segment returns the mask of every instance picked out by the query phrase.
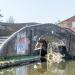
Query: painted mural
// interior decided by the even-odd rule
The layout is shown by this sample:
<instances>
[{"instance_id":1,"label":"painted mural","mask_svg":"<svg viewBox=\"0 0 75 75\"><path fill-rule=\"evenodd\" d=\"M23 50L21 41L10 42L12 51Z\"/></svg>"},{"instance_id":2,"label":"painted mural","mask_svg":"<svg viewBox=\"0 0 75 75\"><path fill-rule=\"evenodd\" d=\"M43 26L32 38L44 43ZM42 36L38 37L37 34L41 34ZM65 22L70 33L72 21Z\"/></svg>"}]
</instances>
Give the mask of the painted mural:
<instances>
[{"instance_id":1,"label":"painted mural","mask_svg":"<svg viewBox=\"0 0 75 75\"><path fill-rule=\"evenodd\" d=\"M18 33L17 37L16 46L17 50L17 54L26 54L26 52L29 48L29 44L30 42L28 38L26 36L26 32L22 33Z\"/></svg>"}]
</instances>

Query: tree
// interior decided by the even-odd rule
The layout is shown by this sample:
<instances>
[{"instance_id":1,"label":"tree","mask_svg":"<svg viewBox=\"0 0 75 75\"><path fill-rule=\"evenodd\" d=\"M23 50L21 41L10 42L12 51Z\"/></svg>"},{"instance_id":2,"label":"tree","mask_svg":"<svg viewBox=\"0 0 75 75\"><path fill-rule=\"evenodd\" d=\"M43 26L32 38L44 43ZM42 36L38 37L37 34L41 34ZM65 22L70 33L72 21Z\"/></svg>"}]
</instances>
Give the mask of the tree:
<instances>
[{"instance_id":1,"label":"tree","mask_svg":"<svg viewBox=\"0 0 75 75\"><path fill-rule=\"evenodd\" d=\"M9 23L14 23L14 19L11 15L7 21Z\"/></svg>"},{"instance_id":2,"label":"tree","mask_svg":"<svg viewBox=\"0 0 75 75\"><path fill-rule=\"evenodd\" d=\"M1 19L3 16L1 13L1 9L0 11L0 23L2 20Z\"/></svg>"},{"instance_id":3,"label":"tree","mask_svg":"<svg viewBox=\"0 0 75 75\"><path fill-rule=\"evenodd\" d=\"M0 16L1 17L3 17L1 13Z\"/></svg>"},{"instance_id":4,"label":"tree","mask_svg":"<svg viewBox=\"0 0 75 75\"><path fill-rule=\"evenodd\" d=\"M3 17L1 13L1 9L0 12L0 17Z\"/></svg>"}]
</instances>

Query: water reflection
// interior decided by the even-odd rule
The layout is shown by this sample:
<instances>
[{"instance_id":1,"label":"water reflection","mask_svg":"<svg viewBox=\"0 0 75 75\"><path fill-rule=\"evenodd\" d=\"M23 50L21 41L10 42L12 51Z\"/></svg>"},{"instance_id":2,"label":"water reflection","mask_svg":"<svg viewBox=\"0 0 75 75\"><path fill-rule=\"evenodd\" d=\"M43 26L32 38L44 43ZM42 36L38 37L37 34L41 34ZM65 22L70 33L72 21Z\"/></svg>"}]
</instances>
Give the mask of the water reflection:
<instances>
[{"instance_id":1,"label":"water reflection","mask_svg":"<svg viewBox=\"0 0 75 75\"><path fill-rule=\"evenodd\" d=\"M54 63L50 64L48 62L48 75L49 75L49 73L52 75L66 75L64 74L66 67L66 62L62 62L58 63Z\"/></svg>"},{"instance_id":2,"label":"water reflection","mask_svg":"<svg viewBox=\"0 0 75 75\"><path fill-rule=\"evenodd\" d=\"M24 66L16 68L16 74L14 75L27 75L27 67Z\"/></svg>"},{"instance_id":3,"label":"water reflection","mask_svg":"<svg viewBox=\"0 0 75 75\"><path fill-rule=\"evenodd\" d=\"M51 63L51 64L47 62L41 63L43 64L39 63L35 63L27 65L23 65L23 66L16 67L5 69L0 70L0 75L75 75L75 61L68 61L64 62L56 63Z\"/></svg>"},{"instance_id":4,"label":"water reflection","mask_svg":"<svg viewBox=\"0 0 75 75\"><path fill-rule=\"evenodd\" d=\"M34 68L34 72L33 70L34 75L47 75L47 62L43 62L42 64L40 63L34 64L33 68ZM36 65L36 69L34 66ZM31 75L33 75L32 73Z\"/></svg>"}]
</instances>

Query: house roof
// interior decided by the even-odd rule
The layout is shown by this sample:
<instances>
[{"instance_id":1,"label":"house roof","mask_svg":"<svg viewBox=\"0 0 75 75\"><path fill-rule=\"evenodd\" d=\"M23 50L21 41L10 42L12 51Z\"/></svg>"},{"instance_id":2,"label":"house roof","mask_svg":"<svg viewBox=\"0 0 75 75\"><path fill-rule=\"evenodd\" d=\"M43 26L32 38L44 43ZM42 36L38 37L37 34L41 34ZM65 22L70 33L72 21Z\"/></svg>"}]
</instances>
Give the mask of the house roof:
<instances>
[{"instance_id":1,"label":"house roof","mask_svg":"<svg viewBox=\"0 0 75 75\"><path fill-rule=\"evenodd\" d=\"M67 19L60 22L58 23L68 22L69 23L73 21L75 21L75 15Z\"/></svg>"}]
</instances>

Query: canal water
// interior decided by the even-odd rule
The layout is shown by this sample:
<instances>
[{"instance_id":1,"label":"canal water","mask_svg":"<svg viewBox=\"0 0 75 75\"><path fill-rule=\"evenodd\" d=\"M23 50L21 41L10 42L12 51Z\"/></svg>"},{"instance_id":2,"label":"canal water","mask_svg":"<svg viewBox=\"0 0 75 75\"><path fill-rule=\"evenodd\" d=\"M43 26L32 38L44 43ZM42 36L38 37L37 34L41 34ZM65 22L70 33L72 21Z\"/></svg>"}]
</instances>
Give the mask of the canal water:
<instances>
[{"instance_id":1,"label":"canal water","mask_svg":"<svg viewBox=\"0 0 75 75\"><path fill-rule=\"evenodd\" d=\"M0 69L0 75L75 75L75 61L62 61L64 62L56 63L51 63L47 62L39 63L41 62L31 64L25 65L14 67L4 69Z\"/></svg>"}]
</instances>

